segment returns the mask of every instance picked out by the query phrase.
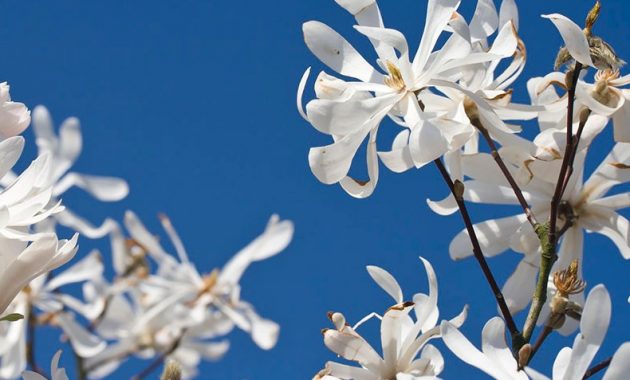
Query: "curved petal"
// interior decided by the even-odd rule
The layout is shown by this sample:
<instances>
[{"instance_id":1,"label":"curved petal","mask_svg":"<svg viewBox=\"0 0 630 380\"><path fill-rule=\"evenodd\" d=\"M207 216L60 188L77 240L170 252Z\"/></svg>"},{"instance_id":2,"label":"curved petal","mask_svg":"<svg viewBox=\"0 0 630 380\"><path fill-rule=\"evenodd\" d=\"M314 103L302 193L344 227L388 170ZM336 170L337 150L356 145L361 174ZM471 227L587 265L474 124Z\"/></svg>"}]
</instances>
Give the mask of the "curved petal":
<instances>
[{"instance_id":1,"label":"curved petal","mask_svg":"<svg viewBox=\"0 0 630 380\"><path fill-rule=\"evenodd\" d=\"M619 347L613 356L609 366L606 372L603 377L603 380L610 380L623 379L630 371L630 342L626 342Z\"/></svg>"},{"instance_id":2,"label":"curved petal","mask_svg":"<svg viewBox=\"0 0 630 380\"><path fill-rule=\"evenodd\" d=\"M76 173L70 173L65 176L55 185L54 192L54 196L59 196L72 186L76 186L84 190L97 199L104 202L118 201L126 197L129 192L129 188L125 180L113 177L97 176L88 175Z\"/></svg>"},{"instance_id":3,"label":"curved petal","mask_svg":"<svg viewBox=\"0 0 630 380\"><path fill-rule=\"evenodd\" d=\"M393 298L396 304L403 302L403 292L395 278L390 273L383 269L379 267L375 266L367 266L367 270L371 278L387 293Z\"/></svg>"},{"instance_id":4,"label":"curved petal","mask_svg":"<svg viewBox=\"0 0 630 380\"><path fill-rule=\"evenodd\" d=\"M105 349L106 343L95 335L91 334L82 326L76 322L72 316L67 313L61 313L57 315L57 321L64 332L68 337L73 348L77 355L83 358L87 358L97 355Z\"/></svg>"},{"instance_id":5,"label":"curved petal","mask_svg":"<svg viewBox=\"0 0 630 380\"><path fill-rule=\"evenodd\" d=\"M325 184L333 184L339 182L347 175L357 150L370 131L368 128L364 128L349 134L329 145L321 147L311 148L308 155L309 166L312 172L319 181Z\"/></svg>"},{"instance_id":6,"label":"curved petal","mask_svg":"<svg viewBox=\"0 0 630 380\"><path fill-rule=\"evenodd\" d=\"M521 225L526 222L526 217L523 213L519 215L485 221L474 225L474 228L479 241L480 246L485 257L491 257L503 252L509 248L512 236ZM452 259L457 260L473 255L472 245L467 230L464 229L452 240L449 246L449 252Z\"/></svg>"},{"instance_id":7,"label":"curved petal","mask_svg":"<svg viewBox=\"0 0 630 380\"><path fill-rule=\"evenodd\" d=\"M365 82L382 82L382 74L378 73L345 39L331 28L323 23L316 21L310 21L303 24L303 32L306 45L317 58L332 69L343 75L356 78Z\"/></svg>"},{"instance_id":8,"label":"curved petal","mask_svg":"<svg viewBox=\"0 0 630 380\"><path fill-rule=\"evenodd\" d=\"M584 218L582 223L587 229L601 234L609 238L617 247L622 255L626 259L630 259L630 222L623 216L612 210L601 207L594 207L592 206L588 208L591 212L588 218Z\"/></svg>"},{"instance_id":9,"label":"curved petal","mask_svg":"<svg viewBox=\"0 0 630 380\"><path fill-rule=\"evenodd\" d=\"M582 378L599 348L607 331L611 315L611 304L610 297L606 289L603 285L598 285L590 291L585 304L580 323L580 333L575 339L570 359L570 363L564 375L564 379L570 380Z\"/></svg>"},{"instance_id":10,"label":"curved petal","mask_svg":"<svg viewBox=\"0 0 630 380\"><path fill-rule=\"evenodd\" d=\"M453 14L457 9L460 3L460 0L429 0L427 6L427 10L424 27L420 44L413 60L412 68L414 73L420 73L425 66L434 47L440 35L447 25Z\"/></svg>"},{"instance_id":11,"label":"curved petal","mask_svg":"<svg viewBox=\"0 0 630 380\"><path fill-rule=\"evenodd\" d=\"M558 14L550 14L541 16L544 18L550 19L554 24L560 33L569 52L574 59L586 66L594 67L590 54L590 50L588 42L581 28L565 16Z\"/></svg>"}]
</instances>

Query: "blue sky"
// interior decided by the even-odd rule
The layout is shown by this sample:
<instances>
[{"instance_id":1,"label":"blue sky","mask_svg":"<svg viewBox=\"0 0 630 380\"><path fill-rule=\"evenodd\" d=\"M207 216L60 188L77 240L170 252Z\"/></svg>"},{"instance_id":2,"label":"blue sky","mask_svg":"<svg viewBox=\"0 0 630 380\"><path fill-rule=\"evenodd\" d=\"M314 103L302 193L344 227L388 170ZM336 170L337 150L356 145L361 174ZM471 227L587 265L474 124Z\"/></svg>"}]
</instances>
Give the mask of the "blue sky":
<instances>
[{"instance_id":1,"label":"blue sky","mask_svg":"<svg viewBox=\"0 0 630 380\"><path fill-rule=\"evenodd\" d=\"M278 346L270 352L259 351L244 333L232 334L232 349L221 362L202 365L203 378L230 379L308 379L335 356L324 347L319 329L328 327L327 310L343 311L351 322L372 311L383 312L389 305L389 298L372 283L364 268L368 264L383 266L397 277L407 295L427 290L426 277L418 256L430 259L439 275L441 315L447 319L457 314L464 304L471 304L471 314L463 330L477 343L483 323L496 314L493 300L474 259L453 263L448 256L448 242L463 227L458 216L440 217L429 211L424 199L441 197L446 190L433 166L399 175L383 170L375 195L365 200L353 200L338 187L321 185L310 173L306 157L309 147L327 144L329 140L305 123L295 111L295 88L304 69L312 65L316 72L324 68L302 43L301 23L313 19L327 22L364 52L370 51L363 38L352 29L353 18L331 0L262 2L258 1L45 1L0 1L0 30L4 55L0 63L0 80L11 83L13 98L30 106L46 104L57 123L74 114L82 120L85 150L75 170L93 174L114 175L128 179L132 192L124 202L102 205L76 190L65 197L71 207L96 221L108 215L120 219L125 209L132 209L158 232L157 212L168 213L181 235L193 260L205 271L223 265L230 256L261 232L270 214L277 213L296 222L294 243L280 256L252 266L243 279L243 297L256 305L261 314L279 322L283 328ZM516 99L525 101L525 78L549 73L561 41L551 23L538 17L543 13L561 12L581 23L591 1L556 0L552 1L520 1L520 33L530 53L527 68L515 86ZM613 320L606 344L597 359L605 358L630 336L626 322L630 316L628 266L610 242L596 236L587 236L585 267L589 287L605 280L613 299ZM630 51L627 0L606 0L595 31L615 47L622 58ZM380 1L386 24L401 30L415 47L422 29L426 2L415 0ZM501 283L508 277L520 256L509 252L489 261ZM482 374L459 363L443 348L447 363L444 378ZM512 213L508 207L470 207L474 221ZM593 150L593 166L603 157L612 133L607 130ZM550 349L536 358L537 368L549 372L553 357ZM107 252L107 242L82 239L80 256L97 246ZM53 340L42 351L40 362L46 363L60 344ZM120 379L136 373L143 367L136 361L124 365ZM553 336L549 348L572 344L572 340ZM465 0L461 12L469 19L475 2ZM67 347L61 363L74 367ZM366 328L367 336L374 336L375 325Z\"/></svg>"}]
</instances>

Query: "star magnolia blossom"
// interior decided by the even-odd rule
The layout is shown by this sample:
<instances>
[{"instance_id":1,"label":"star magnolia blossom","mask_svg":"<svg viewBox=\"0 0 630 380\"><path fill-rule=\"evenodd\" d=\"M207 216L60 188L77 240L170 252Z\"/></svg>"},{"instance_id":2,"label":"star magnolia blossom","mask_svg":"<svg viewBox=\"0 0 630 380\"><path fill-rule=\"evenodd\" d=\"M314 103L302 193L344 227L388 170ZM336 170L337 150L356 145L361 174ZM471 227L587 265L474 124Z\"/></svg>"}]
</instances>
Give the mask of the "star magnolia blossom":
<instances>
[{"instance_id":1,"label":"star magnolia blossom","mask_svg":"<svg viewBox=\"0 0 630 380\"><path fill-rule=\"evenodd\" d=\"M68 172L80 154L82 147L82 139L79 121L76 117L69 118L64 121L59 129L59 136L55 134L51 118L47 109L42 106L36 106L33 112L33 127L40 156L47 154L50 158L49 170L45 180L47 185L52 187L52 195L55 200L74 185L81 188L100 201L108 202L122 200L128 193L128 187L126 182L119 178L88 175L74 172ZM107 219L100 227L95 227L66 208L54 217L42 222L38 227L39 231L53 232L57 222L78 231L83 235L92 238L102 237L108 233L114 225L113 221ZM4 185L13 178L11 172L1 180Z\"/></svg>"},{"instance_id":2,"label":"star magnolia blossom","mask_svg":"<svg viewBox=\"0 0 630 380\"><path fill-rule=\"evenodd\" d=\"M383 352L382 358L364 338L356 332L356 328L367 320L377 315L373 313L352 327L346 324L345 317L340 313L330 313L330 318L336 328L323 330L324 342L329 349L347 360L358 362L362 367L356 367L329 361L316 378L327 379L335 378L342 379L367 380L390 379L410 380L423 378L435 378L443 370L444 362L441 353L433 346L426 343L431 339L439 337L439 327L435 327L439 317L437 305L437 280L431 264L425 259L421 258L427 272L430 290L429 295L419 294L413 295L414 302L403 302L403 293L395 278L385 270L372 266L368 267L368 271L376 283L392 296L397 304L387 310L381 318L381 337ZM466 307L461 314L450 322L457 326L461 326L466 318ZM415 321L408 315L413 308L416 317Z\"/></svg>"},{"instance_id":3,"label":"star magnolia blossom","mask_svg":"<svg viewBox=\"0 0 630 380\"><path fill-rule=\"evenodd\" d=\"M472 51L472 42L486 38L495 28L491 25L497 13L488 1L483 1L470 27L456 11L459 5L459 0L429 0L425 25L420 45L413 59L410 59L408 44L404 36L398 31L384 27L376 1L345 0L337 2L356 17L358 24L355 29L369 38L379 58L378 63L384 74L373 67L342 37L326 25L315 21L306 22L303 27L306 45L321 61L341 75L358 79L360 82L349 82L321 73L318 77L315 87L317 98L306 105L306 111L302 110L302 95L310 69L304 74L298 90L298 107L302 116L321 132L331 135L335 142L328 146L310 149L309 164L316 177L326 184L339 183L352 196L362 198L371 195L378 180L378 160L376 146L376 138L379 125L383 118L388 115L396 122L409 130L397 139L392 152L380 154L383 161L398 171L414 166L418 168L452 150L459 149L474 133L474 129L461 112L448 114L423 112L417 96L427 87L436 84L457 87L453 82L461 77L467 66L500 60L513 55L518 45L512 21L506 17L515 14L515 7L507 6L499 34L488 51ZM369 182L358 181L347 175L356 151L368 137L367 156ZM454 31L442 48L432 54L438 38L447 25ZM504 127L502 122L488 124L487 128L494 130ZM513 132L507 128L504 132Z\"/></svg>"},{"instance_id":4,"label":"star magnolia blossom","mask_svg":"<svg viewBox=\"0 0 630 380\"><path fill-rule=\"evenodd\" d=\"M553 380L581 380L590 366L606 335L611 317L611 301L607 289L601 284L592 289L587 298L582 314L580 325L580 332L576 337L572 348L566 347L559 352L553 366ZM615 353L603 377L604 380L619 380L626 379L630 370L630 342L625 342ZM549 380L549 378L528 367L527 372L533 380Z\"/></svg>"},{"instance_id":5,"label":"star magnolia blossom","mask_svg":"<svg viewBox=\"0 0 630 380\"><path fill-rule=\"evenodd\" d=\"M127 356L135 354L148 358L160 355L168 356L180 363L185 377L195 376L200 359L217 360L229 349L229 342L221 339L236 326L251 334L253 341L262 349L270 349L275 345L279 332L279 326L274 322L260 317L252 305L241 299L239 281L244 272L251 263L271 257L284 250L291 240L293 232L293 224L288 221L280 221L276 215L271 218L264 233L234 256L221 270L215 270L207 275L201 275L190 261L182 242L169 220L163 215L160 219L176 251L179 260L166 252L155 236L149 232L135 214L127 211L124 221L131 238L126 244L119 228L112 229L112 242L114 267L119 277L113 285L106 284L102 278L94 282L89 301L99 313L89 313L95 321L96 331L104 339L111 342L106 349L86 361L86 367L92 377L103 377L114 371ZM147 262L149 258L157 263L157 270L155 274L148 273L149 266Z\"/></svg>"},{"instance_id":6,"label":"star magnolia blossom","mask_svg":"<svg viewBox=\"0 0 630 380\"><path fill-rule=\"evenodd\" d=\"M101 274L103 269L98 253L94 252L85 258L59 273L50 280L44 274L33 280L11 303L8 310L24 315L25 319L19 322L9 324L4 331L0 331L0 344L3 348L0 352L2 363L0 371L0 378L7 379L16 379L27 366L27 348L26 344L28 331L27 321L31 315L50 325L60 327L69 341L76 355L83 357L93 356L105 348L105 343L100 339L87 331L82 325L78 323L70 309L82 313L86 307L82 302L62 292L62 286L82 282ZM74 241L66 244L69 248L76 244L76 234Z\"/></svg>"},{"instance_id":7,"label":"star magnolia blossom","mask_svg":"<svg viewBox=\"0 0 630 380\"><path fill-rule=\"evenodd\" d=\"M9 93L10 86L5 82L0 83L0 139L16 136L24 131L30 125L30 112L23 103L15 102L12 101Z\"/></svg>"},{"instance_id":8,"label":"star magnolia blossom","mask_svg":"<svg viewBox=\"0 0 630 380\"><path fill-rule=\"evenodd\" d=\"M76 253L76 236L70 241L59 241L54 233L33 233L29 227L64 209L58 204L49 206L52 192L45 182L45 177L50 164L49 155L42 155L31 164L19 177L15 178L0 194L0 287L2 291L0 298L0 314L4 311L15 296L31 280L67 262ZM22 137L13 137L0 142L0 177L4 176L16 162L22 152L23 142Z\"/></svg>"}]
</instances>

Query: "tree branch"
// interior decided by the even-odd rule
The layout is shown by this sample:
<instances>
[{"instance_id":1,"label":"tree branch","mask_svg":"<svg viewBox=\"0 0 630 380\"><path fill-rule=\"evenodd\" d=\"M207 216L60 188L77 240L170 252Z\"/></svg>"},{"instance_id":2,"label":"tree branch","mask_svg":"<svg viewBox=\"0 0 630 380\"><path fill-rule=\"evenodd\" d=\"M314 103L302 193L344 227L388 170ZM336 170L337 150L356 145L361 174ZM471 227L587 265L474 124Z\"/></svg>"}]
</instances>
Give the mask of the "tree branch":
<instances>
[{"instance_id":1,"label":"tree branch","mask_svg":"<svg viewBox=\"0 0 630 380\"><path fill-rule=\"evenodd\" d=\"M461 194L457 190L454 183L451 178L442 161L438 157L434 162L454 197L457 203L461 215L472 243L474 256L478 262L485 277L490 286L508 327L512 338L512 344L517 350L523 345L523 340L510 312L500 288L497 283L485 258L482 251L474 228Z\"/></svg>"}]
</instances>

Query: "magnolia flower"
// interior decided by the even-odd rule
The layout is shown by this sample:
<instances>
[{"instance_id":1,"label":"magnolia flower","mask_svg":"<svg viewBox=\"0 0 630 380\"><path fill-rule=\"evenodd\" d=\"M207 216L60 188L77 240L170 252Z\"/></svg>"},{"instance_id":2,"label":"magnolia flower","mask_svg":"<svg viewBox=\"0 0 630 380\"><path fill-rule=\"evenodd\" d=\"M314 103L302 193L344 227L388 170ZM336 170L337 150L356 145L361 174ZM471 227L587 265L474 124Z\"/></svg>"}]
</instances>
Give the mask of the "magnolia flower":
<instances>
[{"instance_id":1,"label":"magnolia flower","mask_svg":"<svg viewBox=\"0 0 630 380\"><path fill-rule=\"evenodd\" d=\"M349 82L321 73L318 77L315 88L317 98L306 105L306 111L302 110L301 99L309 71L304 74L298 90L298 104L300 112L316 129L333 137L334 143L324 147L312 148L309 154L309 164L316 177L325 184L339 183L352 196L363 198L372 194L378 178L378 164L376 137L380 122L387 115L409 130L399 138L392 152L380 157L391 166L421 167L450 150L459 149L472 135L472 127L452 115L424 113L417 96L436 79L443 79L450 83L462 76L462 68L475 64L495 61L513 54L518 44L511 21L504 23L493 45L488 52L472 52L472 35L487 33L485 19L490 18L483 6L470 28L456 12L459 0L431 0L428 4L424 32L415 56L411 60L407 42L404 36L396 30L384 28L376 1L338 1L338 3L355 16L359 24L355 29L369 38L377 53L379 68L388 74L382 73L371 65L342 37L326 25L315 21L306 22L303 27L306 45L320 60L341 75L358 79L360 82ZM369 135L367 155L369 182L359 181L347 176L353 158L358 148ZM432 54L438 38L449 24L454 32L442 48ZM494 123L487 128L495 128Z\"/></svg>"},{"instance_id":2,"label":"magnolia flower","mask_svg":"<svg viewBox=\"0 0 630 380\"><path fill-rule=\"evenodd\" d=\"M50 163L48 171L45 177L45 184L52 188L52 199L55 200L71 187L76 186L84 190L97 199L104 202L117 201L125 197L128 193L128 187L125 181L118 178L87 175L73 172L68 172L80 154L82 147L82 141L79 120L73 117L67 119L61 124L58 137L54 132L51 118L47 109L42 106L36 106L33 112L33 127L40 156L45 155L49 156ZM95 227L66 208L64 211L55 215L54 219L45 220L38 226L40 231L53 232L55 221L80 232L84 235L93 238L102 237L110 231L114 224L110 219L106 220L100 227ZM15 177L9 172L1 181L5 185Z\"/></svg>"},{"instance_id":3,"label":"magnolia flower","mask_svg":"<svg viewBox=\"0 0 630 380\"><path fill-rule=\"evenodd\" d=\"M157 292L152 294L161 300L166 293L181 292L181 301L202 309L209 306L216 308L222 312L244 331L249 332L257 345L264 349L270 349L276 344L279 328L276 323L259 317L251 305L241 300L239 282L246 269L251 263L269 258L283 251L291 241L293 233L293 224L289 221L280 221L277 215L271 217L263 234L257 238L239 252L220 270L216 270L206 275L201 275L190 261L182 242L169 220L165 216L161 217L162 223L173 243L179 258L179 262L165 251L153 235L151 235L133 213L129 212L125 215L125 224L132 238L152 256L159 266L156 274L147 280L147 285Z\"/></svg>"},{"instance_id":4,"label":"magnolia flower","mask_svg":"<svg viewBox=\"0 0 630 380\"><path fill-rule=\"evenodd\" d=\"M365 318L354 327L350 327L341 313L332 313L328 315L336 328L323 330L325 345L332 351L345 359L357 362L361 367L351 366L334 362L328 362L323 370L315 377L325 379L330 378L364 380L391 379L406 379L435 378L443 370L444 362L440 352L433 346L426 343L431 339L439 337L439 329L436 325L439 315L437 304L437 280L431 264L421 257L429 279L429 295L419 293L413 296L414 302L403 302L403 293L394 277L383 269L373 266L368 266L368 272L378 285L394 298L396 304L388 309L382 317L374 313ZM383 355L379 355L363 337L355 329L374 315L381 319L381 336ZM466 318L466 307L461 314L450 322L459 327ZM415 321L408 315L413 308L415 316Z\"/></svg>"},{"instance_id":5,"label":"magnolia flower","mask_svg":"<svg viewBox=\"0 0 630 380\"><path fill-rule=\"evenodd\" d=\"M18 135L26 129L30 123L30 112L23 103L15 102L11 101L11 98L9 92L10 87L7 82L2 82L0 85L0 139L2 139Z\"/></svg>"},{"instance_id":6,"label":"magnolia flower","mask_svg":"<svg viewBox=\"0 0 630 380\"><path fill-rule=\"evenodd\" d=\"M65 369L58 367L60 358L62 351L59 349L53 357L51 363L51 375L50 380L68 380L68 377L66 373ZM48 380L47 378L35 372L29 371L25 371L22 375L24 380Z\"/></svg>"},{"instance_id":7,"label":"magnolia flower","mask_svg":"<svg viewBox=\"0 0 630 380\"><path fill-rule=\"evenodd\" d=\"M22 313L27 321L31 317L38 320L42 324L60 327L64 334L68 339L75 354L81 357L90 357L105 349L105 343L100 339L86 330L76 319L71 309L82 314L87 307L79 300L61 291L63 286L82 282L101 274L103 269L98 253L94 252L50 279L44 274L24 285L22 290L9 306L9 311ZM0 378L7 379L17 378L26 367L27 360L26 347L26 340L29 333L27 323L11 323L4 335L0 330L0 344L5 349L0 351L0 357L7 372L0 373ZM60 248L60 251L69 249L76 244L77 234L72 241L65 243L65 247Z\"/></svg>"},{"instance_id":8,"label":"magnolia flower","mask_svg":"<svg viewBox=\"0 0 630 380\"><path fill-rule=\"evenodd\" d=\"M580 323L580 332L576 337L572 348L566 347L559 351L553 366L553 380L577 380L582 379L592 362L603 341L608 328L611 316L611 301L608 292L604 286L599 284L590 291L585 304ZM626 379L630 368L630 342L625 342L615 353L603 378L605 380ZM534 380L548 380L549 378L530 368L526 368L528 375Z\"/></svg>"},{"instance_id":9,"label":"magnolia flower","mask_svg":"<svg viewBox=\"0 0 630 380\"><path fill-rule=\"evenodd\" d=\"M180 362L188 378L196 372L196 367L202 357L208 360L216 360L223 356L229 346L228 341L217 341L216 338L226 335L233 327L232 322L221 313L207 314L200 319L199 313L192 313L189 307L180 302L182 292L175 292L154 305L147 305L140 293L132 290L126 294L117 294L110 297L104 314L95 324L97 333L105 339L112 341L104 350L85 360L85 370L94 378L101 378L107 376L132 354L145 359L163 355Z\"/></svg>"}]
</instances>

